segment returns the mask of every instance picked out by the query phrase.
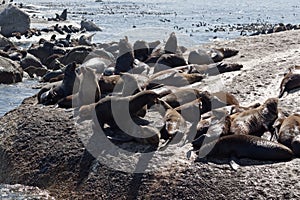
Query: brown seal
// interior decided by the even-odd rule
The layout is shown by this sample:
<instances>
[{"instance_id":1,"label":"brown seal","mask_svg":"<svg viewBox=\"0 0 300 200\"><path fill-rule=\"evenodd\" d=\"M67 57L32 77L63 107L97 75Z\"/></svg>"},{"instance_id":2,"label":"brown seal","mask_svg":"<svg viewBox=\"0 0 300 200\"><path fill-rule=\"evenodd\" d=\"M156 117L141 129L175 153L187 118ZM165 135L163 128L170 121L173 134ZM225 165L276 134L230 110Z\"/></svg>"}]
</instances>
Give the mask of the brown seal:
<instances>
[{"instance_id":1,"label":"brown seal","mask_svg":"<svg viewBox=\"0 0 300 200\"><path fill-rule=\"evenodd\" d=\"M89 104L97 102L99 99L100 101L101 93L97 78L95 70L92 69L88 67L82 67L81 69L82 77L80 77L80 83L79 87L78 96L77 102L74 102L76 106L88 105Z\"/></svg>"},{"instance_id":2,"label":"brown seal","mask_svg":"<svg viewBox=\"0 0 300 200\"><path fill-rule=\"evenodd\" d=\"M109 96L101 99L96 103L80 107L79 113L80 121L87 119L91 119L93 116L94 110L101 128L105 124L112 125L112 126L116 125L115 120L113 115L112 106L115 106L114 110L120 108L119 111L120 111L119 115L122 119L123 114L128 114L125 113L127 108L130 116L136 116L139 111L146 105L155 102L159 96L155 92L149 91L143 91L131 96L127 97Z\"/></svg>"},{"instance_id":3,"label":"brown seal","mask_svg":"<svg viewBox=\"0 0 300 200\"><path fill-rule=\"evenodd\" d=\"M64 77L62 83L59 85L51 89L45 93L41 94L39 98L40 99L40 103L47 105L51 105L56 104L60 99L64 99L63 98L73 94L73 90L74 84L76 77L75 68L76 70L76 63L74 62L68 65L67 65L64 73Z\"/></svg>"},{"instance_id":4,"label":"brown seal","mask_svg":"<svg viewBox=\"0 0 300 200\"><path fill-rule=\"evenodd\" d=\"M164 54L159 58L154 66L154 73L155 73L168 69L176 67L183 66L187 65L186 61L182 55L178 54Z\"/></svg>"},{"instance_id":5,"label":"brown seal","mask_svg":"<svg viewBox=\"0 0 300 200\"><path fill-rule=\"evenodd\" d=\"M205 75L201 74L192 74L182 73L177 70L178 69L174 70L169 69L169 70L162 71L155 74L151 76L145 85L146 88L149 89L156 87L160 85L163 85L180 87L186 86L193 83L198 82L204 79L205 77Z\"/></svg>"},{"instance_id":6,"label":"brown seal","mask_svg":"<svg viewBox=\"0 0 300 200\"><path fill-rule=\"evenodd\" d=\"M174 142L177 143L185 137L187 125L185 119L181 116L182 115L178 112L167 103L166 102L162 100L158 100L158 103L163 106L164 110L165 108L164 119L164 126L161 131L161 138L166 140L169 142L168 143L172 141L174 144ZM176 136L176 140L174 140L172 139L175 139L175 135Z\"/></svg>"},{"instance_id":7,"label":"brown seal","mask_svg":"<svg viewBox=\"0 0 300 200\"><path fill-rule=\"evenodd\" d=\"M283 93L287 92L289 93L291 90L300 88L300 74L298 73L293 73L291 69L290 72L289 72L286 74L281 82L280 87L280 91L279 98L280 98L285 94Z\"/></svg>"},{"instance_id":8,"label":"brown seal","mask_svg":"<svg viewBox=\"0 0 300 200\"><path fill-rule=\"evenodd\" d=\"M279 130L279 135L278 142L292 149L295 154L295 155L300 156L299 136L300 134L300 114L295 114L291 115L284 120L283 121Z\"/></svg>"},{"instance_id":9,"label":"brown seal","mask_svg":"<svg viewBox=\"0 0 300 200\"><path fill-rule=\"evenodd\" d=\"M119 74L121 72L126 72L132 69L134 60L134 51L132 45L129 43L128 38L129 37L125 37L125 39L121 39L118 44L119 52L116 62L115 70L115 74Z\"/></svg>"},{"instance_id":10,"label":"brown seal","mask_svg":"<svg viewBox=\"0 0 300 200\"><path fill-rule=\"evenodd\" d=\"M281 144L270 141L256 136L246 135L228 135L203 145L198 152L199 152L199 156L204 157L204 156L213 157L225 157L229 158L232 156L239 158L248 158L258 160L281 161L285 161L293 159L293 152L287 147Z\"/></svg>"},{"instance_id":11,"label":"brown seal","mask_svg":"<svg viewBox=\"0 0 300 200\"><path fill-rule=\"evenodd\" d=\"M278 116L278 99L276 98L270 98L265 101L265 103L257 108L256 108L238 113L234 114L230 116L231 122L230 132L233 134L241 134L252 135L261 136L265 133L263 132L269 131L272 133L274 133L273 125Z\"/></svg>"},{"instance_id":12,"label":"brown seal","mask_svg":"<svg viewBox=\"0 0 300 200\"><path fill-rule=\"evenodd\" d=\"M115 75L107 76L101 75L98 82L101 92L101 94L108 94L113 92L117 84L123 84L123 80L120 79L120 75Z\"/></svg>"},{"instance_id":13,"label":"brown seal","mask_svg":"<svg viewBox=\"0 0 300 200\"><path fill-rule=\"evenodd\" d=\"M193 101L199 98L201 91L197 89L187 88L186 89L182 88L179 88L177 89L171 93L161 98L164 101L172 107L174 108L179 107L179 106Z\"/></svg>"}]
</instances>

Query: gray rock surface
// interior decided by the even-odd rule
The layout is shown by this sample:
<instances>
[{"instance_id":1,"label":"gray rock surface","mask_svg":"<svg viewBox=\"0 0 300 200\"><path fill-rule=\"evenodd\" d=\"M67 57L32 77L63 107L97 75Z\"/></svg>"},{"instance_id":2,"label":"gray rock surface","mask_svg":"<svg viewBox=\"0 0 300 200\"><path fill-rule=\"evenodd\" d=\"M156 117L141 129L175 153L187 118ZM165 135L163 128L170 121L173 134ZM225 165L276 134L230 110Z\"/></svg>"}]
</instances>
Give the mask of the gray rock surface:
<instances>
[{"instance_id":1,"label":"gray rock surface","mask_svg":"<svg viewBox=\"0 0 300 200\"><path fill-rule=\"evenodd\" d=\"M0 83L7 84L15 83L17 82L21 82L22 80L23 75L23 71L19 64L17 62L11 61L12 60L0 56Z\"/></svg>"},{"instance_id":2,"label":"gray rock surface","mask_svg":"<svg viewBox=\"0 0 300 200\"><path fill-rule=\"evenodd\" d=\"M84 29L87 31L101 31L103 30L94 23L95 22L89 21L81 21L81 27L82 31Z\"/></svg>"},{"instance_id":3,"label":"gray rock surface","mask_svg":"<svg viewBox=\"0 0 300 200\"><path fill-rule=\"evenodd\" d=\"M28 14L16 7L12 5L9 5L1 11L0 16L0 24L1 30L0 32L2 35L7 37L12 36L12 33L17 32L21 33L22 34L26 32L30 27L30 19Z\"/></svg>"}]
</instances>

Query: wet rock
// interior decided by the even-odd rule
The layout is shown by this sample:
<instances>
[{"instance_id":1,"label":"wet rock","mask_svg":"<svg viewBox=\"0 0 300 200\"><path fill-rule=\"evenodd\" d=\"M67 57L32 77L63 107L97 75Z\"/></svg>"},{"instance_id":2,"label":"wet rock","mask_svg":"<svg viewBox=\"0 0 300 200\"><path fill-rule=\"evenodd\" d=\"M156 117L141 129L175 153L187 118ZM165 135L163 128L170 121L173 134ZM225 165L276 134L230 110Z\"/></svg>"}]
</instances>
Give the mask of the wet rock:
<instances>
[{"instance_id":1,"label":"wet rock","mask_svg":"<svg viewBox=\"0 0 300 200\"><path fill-rule=\"evenodd\" d=\"M85 30L84 29L87 31L102 31L102 29L96 25L96 24L91 21L81 21L81 30Z\"/></svg>"},{"instance_id":2,"label":"wet rock","mask_svg":"<svg viewBox=\"0 0 300 200\"><path fill-rule=\"evenodd\" d=\"M0 83L7 84L15 83L17 82L21 82L22 80L23 75L23 71L19 64L16 62L15 62L3 57L0 57Z\"/></svg>"},{"instance_id":3,"label":"wet rock","mask_svg":"<svg viewBox=\"0 0 300 200\"><path fill-rule=\"evenodd\" d=\"M30 27L30 20L29 15L24 12L18 8L12 5L8 5L0 14L0 25L1 29L0 33L5 36L8 37L13 35L13 33L18 32L22 34L24 34Z\"/></svg>"},{"instance_id":4,"label":"wet rock","mask_svg":"<svg viewBox=\"0 0 300 200\"><path fill-rule=\"evenodd\" d=\"M2 35L0 33L0 49L3 50L5 46L6 47L7 45L11 45L12 47L13 43L11 41Z\"/></svg>"}]
</instances>

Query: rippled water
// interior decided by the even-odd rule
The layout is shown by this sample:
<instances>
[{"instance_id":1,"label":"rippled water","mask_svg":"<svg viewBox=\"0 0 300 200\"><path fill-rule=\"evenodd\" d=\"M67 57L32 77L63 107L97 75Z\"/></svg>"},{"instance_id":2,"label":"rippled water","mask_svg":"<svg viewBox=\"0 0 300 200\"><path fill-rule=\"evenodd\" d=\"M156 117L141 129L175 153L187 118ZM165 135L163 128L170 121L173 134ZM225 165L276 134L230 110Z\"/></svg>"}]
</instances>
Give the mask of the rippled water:
<instances>
[{"instance_id":1,"label":"rippled water","mask_svg":"<svg viewBox=\"0 0 300 200\"><path fill-rule=\"evenodd\" d=\"M184 0L137 0L133 1L127 0L121 0L117 1L109 0L103 0L99 2L95 2L95 0L66 0L62 1L46 0L34 0L37 16L54 17L54 13L61 13L64 8L68 8L69 14L69 19L79 22L83 19L93 20L98 25L103 28L103 32L98 32L94 38L94 42L99 42L117 40L125 35L129 35L129 40L141 39L154 40L161 39L165 39L172 30L179 34L184 35L184 39L178 38L182 45L200 44L209 41L215 37L222 39L228 39L236 37L240 35L240 31L229 31L229 28L222 32L206 31L210 28L221 25L229 25L246 24L259 22L264 23L279 23L279 22L296 24L300 24L300 2L296 0L287 1L283 0L274 1L270 0L263 1L257 0L239 1L241 0L229 0L225 1L215 0L206 1ZM36 92L30 88L36 82L28 80L23 83L8 86L0 85L0 116L18 105L25 97L30 96ZM18 3L22 2L24 5L33 4L32 0L14 0ZM202 23L207 26L198 26Z\"/></svg>"}]
</instances>

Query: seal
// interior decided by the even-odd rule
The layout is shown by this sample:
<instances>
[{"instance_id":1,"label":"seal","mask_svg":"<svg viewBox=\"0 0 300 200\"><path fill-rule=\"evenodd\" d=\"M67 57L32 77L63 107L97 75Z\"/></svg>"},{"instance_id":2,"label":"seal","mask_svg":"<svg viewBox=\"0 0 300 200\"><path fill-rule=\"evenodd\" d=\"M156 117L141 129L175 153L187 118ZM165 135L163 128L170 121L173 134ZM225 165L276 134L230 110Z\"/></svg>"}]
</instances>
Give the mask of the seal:
<instances>
[{"instance_id":1,"label":"seal","mask_svg":"<svg viewBox=\"0 0 300 200\"><path fill-rule=\"evenodd\" d=\"M158 103L163 106L164 110L165 108L164 119L164 123L165 123L162 129L161 130L161 138L166 140L168 141L167 143L171 142L172 139L173 141L173 142L177 143L183 139L181 138L186 138L186 133L187 125L185 119L181 116L182 115L178 112L167 103L166 102L162 100L158 100ZM176 135L176 141L173 140ZM163 114L162 110L161 113Z\"/></svg>"},{"instance_id":2,"label":"seal","mask_svg":"<svg viewBox=\"0 0 300 200\"><path fill-rule=\"evenodd\" d=\"M63 80L60 85L50 89L47 93L47 94L44 93L40 95L40 102L45 105L51 105L56 104L59 100L72 94L73 92L73 88L76 77L75 68L76 70L76 63L74 62L66 66L66 68L64 72L64 76Z\"/></svg>"},{"instance_id":3,"label":"seal","mask_svg":"<svg viewBox=\"0 0 300 200\"><path fill-rule=\"evenodd\" d=\"M221 62L223 59L231 57L237 55L239 51L237 50L232 49L228 48L221 48L217 49L211 49L207 52L208 54L215 63L217 62Z\"/></svg>"},{"instance_id":4,"label":"seal","mask_svg":"<svg viewBox=\"0 0 300 200\"><path fill-rule=\"evenodd\" d=\"M132 45L129 43L128 38L126 35L125 39L120 39L118 46L119 50L118 56L116 62L115 70L115 74L119 74L121 72L126 72L132 69L134 61L134 51Z\"/></svg>"},{"instance_id":5,"label":"seal","mask_svg":"<svg viewBox=\"0 0 300 200\"><path fill-rule=\"evenodd\" d=\"M203 145L198 152L200 157L204 157L206 153L208 157L223 157L229 158L232 156L239 158L246 158L258 160L271 161L287 161L293 159L293 152L287 147L281 144L264 139L256 136L246 135L228 135Z\"/></svg>"},{"instance_id":6,"label":"seal","mask_svg":"<svg viewBox=\"0 0 300 200\"><path fill-rule=\"evenodd\" d=\"M137 59L142 62L146 61L147 59L150 55L150 49L149 45L146 41L142 40L137 40L134 44L133 49L134 47L134 53L135 59Z\"/></svg>"},{"instance_id":7,"label":"seal","mask_svg":"<svg viewBox=\"0 0 300 200\"><path fill-rule=\"evenodd\" d=\"M265 133L263 132L270 131L273 135L275 130L274 131L273 125L278 116L278 98L270 98L263 102L265 103L257 108L256 108L237 113L230 116L231 122L230 132L233 134L241 134L261 136Z\"/></svg>"},{"instance_id":8,"label":"seal","mask_svg":"<svg viewBox=\"0 0 300 200\"><path fill-rule=\"evenodd\" d=\"M300 144L299 140L300 130L300 114L296 114L291 115L285 119L283 121L280 127L279 132L278 142L292 149L295 154L295 155L300 156L300 148L299 144Z\"/></svg>"},{"instance_id":9,"label":"seal","mask_svg":"<svg viewBox=\"0 0 300 200\"><path fill-rule=\"evenodd\" d=\"M77 102L74 102L76 106L88 105L89 104L94 103L100 100L101 94L100 88L98 82L98 80L96 76L96 71L88 67L82 67L80 69L82 73L82 77L78 78L80 79L80 83L79 88Z\"/></svg>"},{"instance_id":10,"label":"seal","mask_svg":"<svg viewBox=\"0 0 300 200\"><path fill-rule=\"evenodd\" d=\"M165 53L169 54L173 54L177 52L178 48L177 42L177 38L175 32L172 32L169 37L166 43L164 48L165 52Z\"/></svg>"},{"instance_id":11,"label":"seal","mask_svg":"<svg viewBox=\"0 0 300 200\"><path fill-rule=\"evenodd\" d=\"M146 105L157 100L158 96L155 92L149 91L143 91L131 96L127 97L109 96L101 99L96 103L88 105L83 106L79 109L79 113L80 121L93 118L93 110L95 111L96 117L99 124L102 129L105 123L111 126L116 126L115 120L113 115L112 106L115 106L114 110L120 108L119 116L122 118L122 116L127 114L126 111L127 108L131 117L133 116L137 116L138 112Z\"/></svg>"},{"instance_id":12,"label":"seal","mask_svg":"<svg viewBox=\"0 0 300 200\"><path fill-rule=\"evenodd\" d=\"M206 76L202 74L195 74L179 73L177 69L173 70L169 69L171 70L167 70L159 72L151 76L145 85L146 88L149 89L156 87L160 85L162 86L163 85L181 87L186 86L193 83L203 80Z\"/></svg>"},{"instance_id":13,"label":"seal","mask_svg":"<svg viewBox=\"0 0 300 200\"><path fill-rule=\"evenodd\" d=\"M178 54L162 54L154 66L154 73L155 73L168 69L176 67L183 66L187 65L187 63L183 56Z\"/></svg>"},{"instance_id":14,"label":"seal","mask_svg":"<svg viewBox=\"0 0 300 200\"><path fill-rule=\"evenodd\" d=\"M193 101L200 97L200 95L201 91L197 89L187 88L186 89L182 88L179 88L177 89L171 93L161 98L161 100L165 101L165 102L173 108L179 107L179 106Z\"/></svg>"},{"instance_id":15,"label":"seal","mask_svg":"<svg viewBox=\"0 0 300 200\"><path fill-rule=\"evenodd\" d=\"M113 75L109 76L101 75L98 82L101 92L101 94L108 94L113 92L117 84L123 84L123 80L122 80L120 75Z\"/></svg>"},{"instance_id":16,"label":"seal","mask_svg":"<svg viewBox=\"0 0 300 200\"><path fill-rule=\"evenodd\" d=\"M291 71L286 74L281 82L280 87L280 93L278 97L281 98L284 94L285 92L289 93L291 90L300 88L300 73L293 73L292 69Z\"/></svg>"},{"instance_id":17,"label":"seal","mask_svg":"<svg viewBox=\"0 0 300 200\"><path fill-rule=\"evenodd\" d=\"M128 96L133 95L137 93L142 91L141 87L139 85L137 80L134 75L133 75L129 73L121 73L121 77L123 81L122 96Z\"/></svg>"}]
</instances>

